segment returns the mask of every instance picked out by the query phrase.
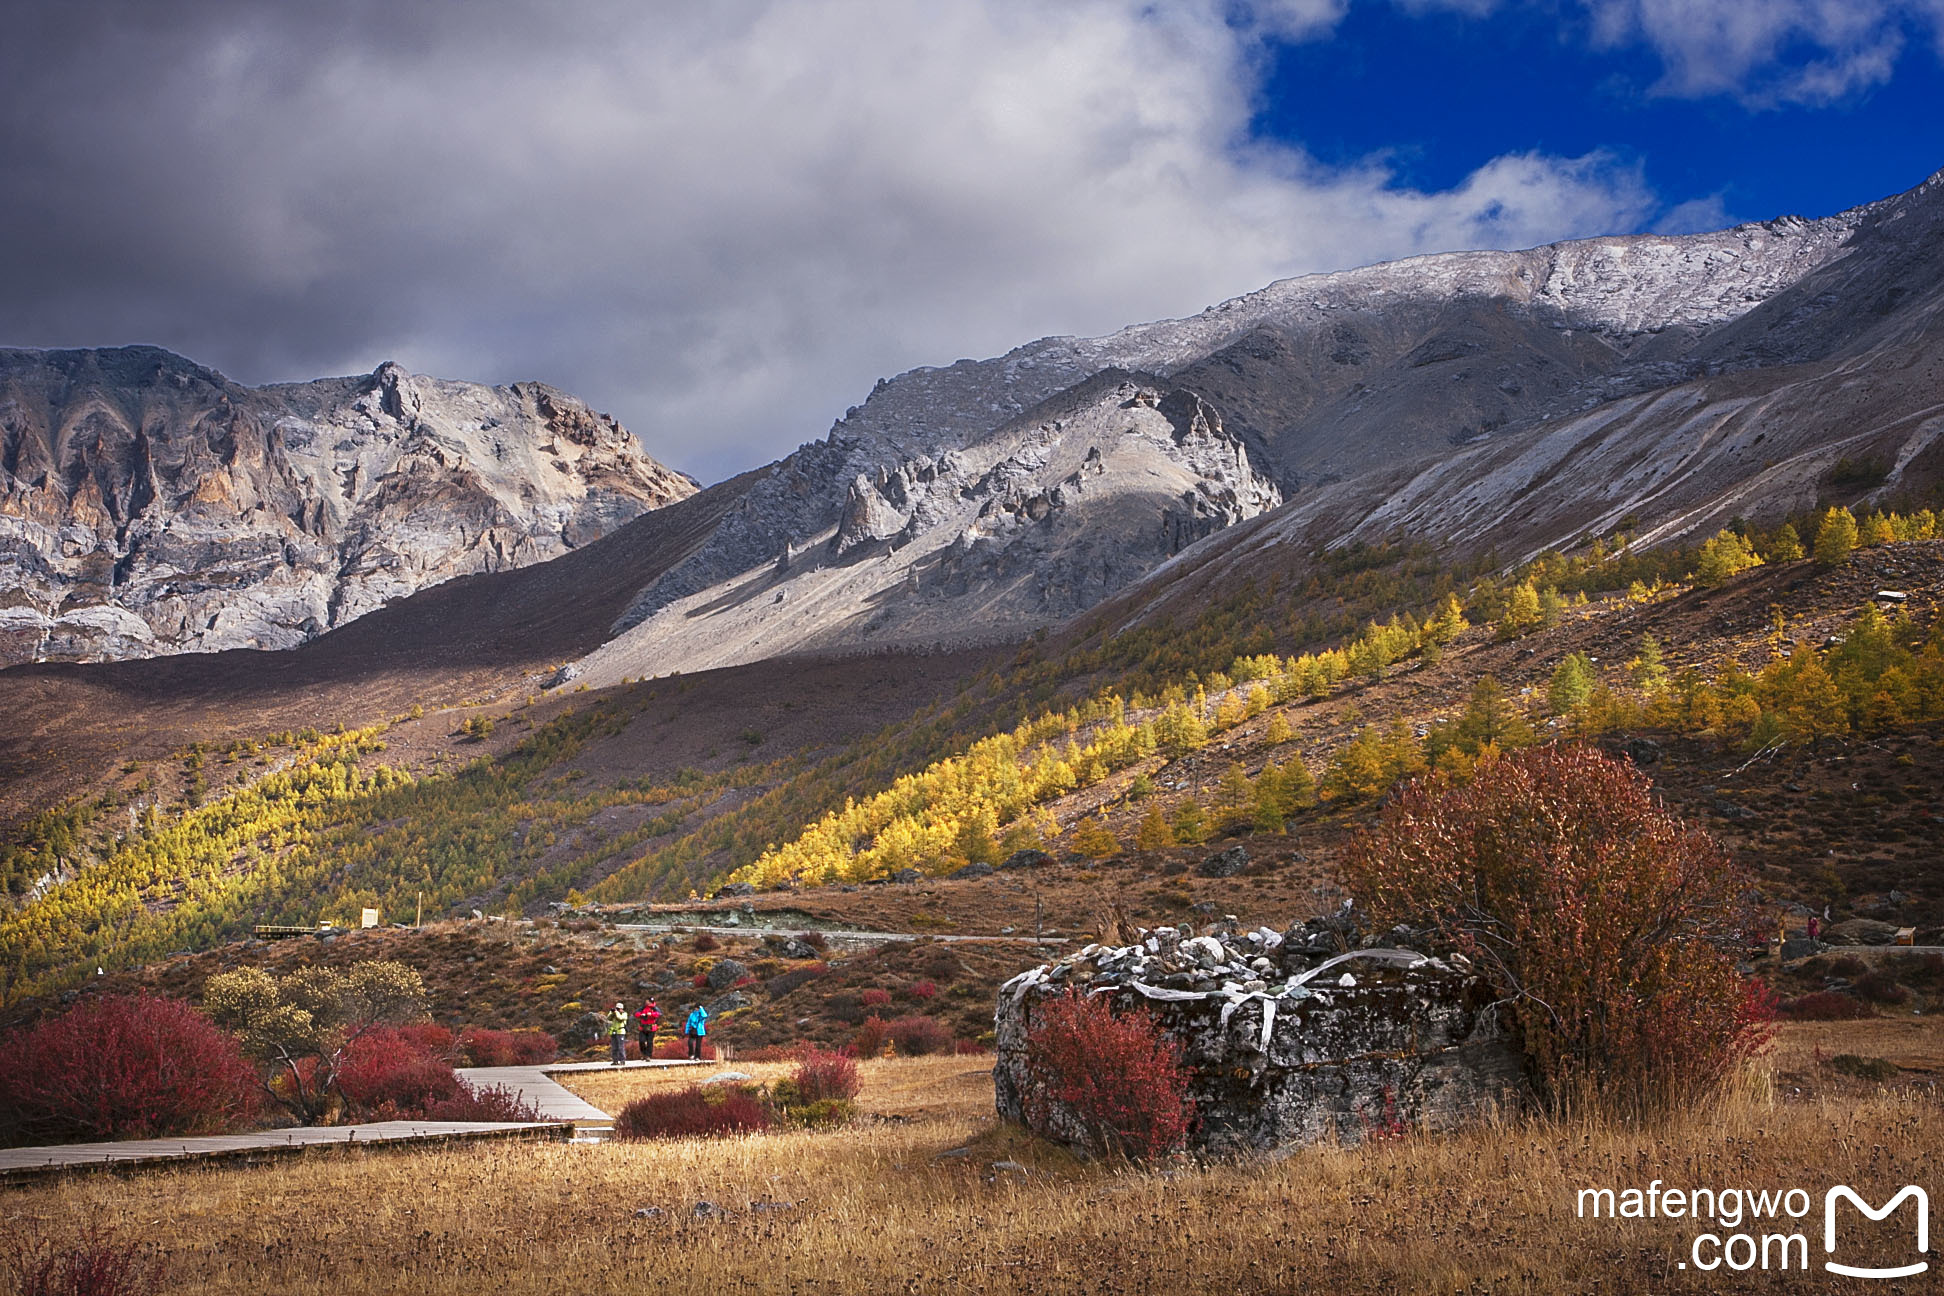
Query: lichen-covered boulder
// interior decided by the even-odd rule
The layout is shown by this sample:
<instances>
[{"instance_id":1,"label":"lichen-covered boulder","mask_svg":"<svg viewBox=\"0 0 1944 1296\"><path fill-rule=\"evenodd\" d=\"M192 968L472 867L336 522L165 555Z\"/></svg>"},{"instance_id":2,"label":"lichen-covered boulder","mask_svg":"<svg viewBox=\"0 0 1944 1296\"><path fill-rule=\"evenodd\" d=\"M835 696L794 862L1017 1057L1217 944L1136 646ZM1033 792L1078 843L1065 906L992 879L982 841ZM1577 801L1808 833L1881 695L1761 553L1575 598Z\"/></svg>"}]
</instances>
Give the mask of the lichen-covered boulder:
<instances>
[{"instance_id":1,"label":"lichen-covered boulder","mask_svg":"<svg viewBox=\"0 0 1944 1296\"><path fill-rule=\"evenodd\" d=\"M1028 1041L1038 1006L1069 991L1109 995L1144 1005L1181 1048L1197 1113L1190 1146L1212 1153L1273 1152L1332 1138L1354 1143L1371 1132L1410 1127L1442 1130L1521 1098L1524 1065L1486 983L1462 963L1391 944L1352 949L1347 921L1331 918L1276 931L1193 933L1192 928L1157 927L1129 946L1091 945L1066 959L1025 972L1001 986L997 1010L996 1102L1001 1117L1024 1123L1029 1088ZM1061 1128L1055 1103L1050 1130Z\"/></svg>"}]
</instances>

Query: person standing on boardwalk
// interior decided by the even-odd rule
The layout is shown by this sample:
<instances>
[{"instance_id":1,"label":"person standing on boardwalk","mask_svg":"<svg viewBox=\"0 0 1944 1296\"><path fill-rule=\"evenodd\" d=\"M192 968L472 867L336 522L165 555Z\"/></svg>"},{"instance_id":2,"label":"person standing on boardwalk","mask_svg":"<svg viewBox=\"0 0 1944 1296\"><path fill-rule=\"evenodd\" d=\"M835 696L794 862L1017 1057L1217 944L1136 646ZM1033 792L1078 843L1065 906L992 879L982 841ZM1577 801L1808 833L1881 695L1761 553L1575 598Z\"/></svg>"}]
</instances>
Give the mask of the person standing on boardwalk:
<instances>
[{"instance_id":1,"label":"person standing on boardwalk","mask_svg":"<svg viewBox=\"0 0 1944 1296\"><path fill-rule=\"evenodd\" d=\"M635 1015L639 1035L640 1053L643 1060L652 1060L655 1038L661 1018L661 1014L654 998L650 997L644 1006Z\"/></svg>"},{"instance_id":2,"label":"person standing on boardwalk","mask_svg":"<svg viewBox=\"0 0 1944 1296\"><path fill-rule=\"evenodd\" d=\"M702 1056L702 1048L707 1029L708 1012L705 1006L696 1005L688 1015L685 1025L685 1033L687 1044L687 1055L690 1060L700 1060Z\"/></svg>"},{"instance_id":3,"label":"person standing on boardwalk","mask_svg":"<svg viewBox=\"0 0 1944 1296\"><path fill-rule=\"evenodd\" d=\"M625 1062L626 1037L628 1024L628 1014L623 1003L617 1001L606 1017L608 1038L611 1052L611 1066L623 1066Z\"/></svg>"}]
</instances>

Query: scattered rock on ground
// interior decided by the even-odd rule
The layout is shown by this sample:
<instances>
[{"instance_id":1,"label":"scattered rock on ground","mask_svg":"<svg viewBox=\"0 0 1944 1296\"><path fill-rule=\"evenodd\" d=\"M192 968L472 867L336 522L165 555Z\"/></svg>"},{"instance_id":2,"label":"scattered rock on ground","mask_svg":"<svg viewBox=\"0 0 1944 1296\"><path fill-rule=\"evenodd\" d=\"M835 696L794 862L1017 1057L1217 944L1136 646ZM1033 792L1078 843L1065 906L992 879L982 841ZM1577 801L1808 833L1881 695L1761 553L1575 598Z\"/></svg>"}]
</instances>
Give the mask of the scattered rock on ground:
<instances>
[{"instance_id":1,"label":"scattered rock on ground","mask_svg":"<svg viewBox=\"0 0 1944 1296\"><path fill-rule=\"evenodd\" d=\"M747 967L736 959L730 958L722 958L709 968L706 977L708 987L712 990L722 990L733 986L750 974Z\"/></svg>"},{"instance_id":2,"label":"scattered rock on ground","mask_svg":"<svg viewBox=\"0 0 1944 1296\"><path fill-rule=\"evenodd\" d=\"M1247 868L1250 861L1248 853L1244 847L1237 845L1228 848L1204 860L1197 868L1197 873L1203 877L1223 878L1235 876Z\"/></svg>"}]
</instances>

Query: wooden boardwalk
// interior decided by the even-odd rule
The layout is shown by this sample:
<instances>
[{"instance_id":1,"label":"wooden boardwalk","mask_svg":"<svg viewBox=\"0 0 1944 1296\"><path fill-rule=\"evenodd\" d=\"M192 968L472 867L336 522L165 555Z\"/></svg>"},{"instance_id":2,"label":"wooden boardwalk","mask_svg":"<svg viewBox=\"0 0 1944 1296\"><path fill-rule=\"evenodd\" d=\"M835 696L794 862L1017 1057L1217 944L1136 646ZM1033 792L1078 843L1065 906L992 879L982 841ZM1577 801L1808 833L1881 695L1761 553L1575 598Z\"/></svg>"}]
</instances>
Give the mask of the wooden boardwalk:
<instances>
[{"instance_id":1,"label":"wooden boardwalk","mask_svg":"<svg viewBox=\"0 0 1944 1296\"><path fill-rule=\"evenodd\" d=\"M528 1123L397 1121L333 1127L306 1127L241 1134L0 1149L0 1184L11 1184L58 1173L107 1169L128 1170L207 1162L253 1163L327 1147L394 1147L404 1145L430 1145L485 1139L569 1139L575 1127L569 1121L545 1120Z\"/></svg>"},{"instance_id":2,"label":"wooden boardwalk","mask_svg":"<svg viewBox=\"0 0 1944 1296\"><path fill-rule=\"evenodd\" d=\"M0 1149L0 1184L15 1184L62 1173L109 1169L122 1171L209 1162L247 1165L322 1148L389 1147L445 1144L486 1139L569 1139L610 1132L613 1118L550 1078L550 1073L620 1070L607 1063L591 1062L537 1066L458 1069L458 1075L476 1087L502 1085L538 1111L540 1120L526 1123L395 1121L332 1127L304 1127L230 1135L91 1143ZM709 1066L715 1063L678 1060L626 1063L626 1069Z\"/></svg>"},{"instance_id":3,"label":"wooden boardwalk","mask_svg":"<svg viewBox=\"0 0 1944 1296\"><path fill-rule=\"evenodd\" d=\"M620 1068L604 1062L558 1063L549 1065L458 1069L460 1077L476 1088L499 1086L512 1090L518 1098L534 1107L545 1120L571 1122L579 1132L604 1132L612 1127L612 1116L588 1103L551 1078L551 1074L707 1066L713 1063L678 1060L629 1061Z\"/></svg>"}]
</instances>

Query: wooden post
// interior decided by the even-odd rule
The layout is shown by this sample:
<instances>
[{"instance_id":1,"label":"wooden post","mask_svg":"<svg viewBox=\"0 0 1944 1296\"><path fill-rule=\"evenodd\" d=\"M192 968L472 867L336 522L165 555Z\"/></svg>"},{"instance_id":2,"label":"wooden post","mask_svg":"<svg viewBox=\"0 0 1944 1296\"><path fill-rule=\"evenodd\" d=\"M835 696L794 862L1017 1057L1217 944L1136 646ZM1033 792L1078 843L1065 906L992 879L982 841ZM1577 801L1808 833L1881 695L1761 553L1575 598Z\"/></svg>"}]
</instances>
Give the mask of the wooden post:
<instances>
[{"instance_id":1,"label":"wooden post","mask_svg":"<svg viewBox=\"0 0 1944 1296\"><path fill-rule=\"evenodd\" d=\"M422 891L417 893L417 907L414 924L415 928L422 926L423 895Z\"/></svg>"}]
</instances>

